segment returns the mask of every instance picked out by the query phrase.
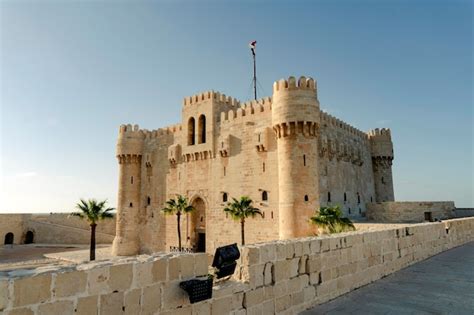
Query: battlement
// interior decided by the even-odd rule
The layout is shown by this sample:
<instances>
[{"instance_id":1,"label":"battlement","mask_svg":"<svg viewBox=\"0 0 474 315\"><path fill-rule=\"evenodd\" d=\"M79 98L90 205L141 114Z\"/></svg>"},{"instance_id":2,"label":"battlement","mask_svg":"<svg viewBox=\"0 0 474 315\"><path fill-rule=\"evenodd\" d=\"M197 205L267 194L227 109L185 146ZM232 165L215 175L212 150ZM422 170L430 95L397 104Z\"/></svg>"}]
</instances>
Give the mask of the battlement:
<instances>
[{"instance_id":1,"label":"battlement","mask_svg":"<svg viewBox=\"0 0 474 315\"><path fill-rule=\"evenodd\" d=\"M287 79L287 80L283 79L274 82L273 87L273 93L276 93L280 91L290 90L303 89L312 90L316 90L316 82L314 79L301 76L297 81L295 77L291 76Z\"/></svg>"},{"instance_id":2,"label":"battlement","mask_svg":"<svg viewBox=\"0 0 474 315\"><path fill-rule=\"evenodd\" d=\"M139 125L136 124L132 126L131 124L126 125L122 124L119 129L119 138L139 138L146 139L157 138L161 136L175 133L182 130L181 124L177 124L162 128L159 128L154 130L142 129L139 128Z\"/></svg>"},{"instance_id":3,"label":"battlement","mask_svg":"<svg viewBox=\"0 0 474 315\"><path fill-rule=\"evenodd\" d=\"M185 97L183 101L183 105L186 106L195 105L204 101L211 100L215 100L222 103L228 104L232 106L239 106L241 102L234 98L226 95L219 92L215 92L211 90L193 95L194 96Z\"/></svg>"},{"instance_id":4,"label":"battlement","mask_svg":"<svg viewBox=\"0 0 474 315\"><path fill-rule=\"evenodd\" d=\"M258 100L254 100L246 102L242 104L238 108L229 110L228 112L221 112L221 123L223 123L234 120L240 118L267 112L271 111L272 107L272 97L265 97Z\"/></svg>"},{"instance_id":5,"label":"battlement","mask_svg":"<svg viewBox=\"0 0 474 315\"><path fill-rule=\"evenodd\" d=\"M326 124L326 125L341 129L345 131L350 134L357 136L363 139L367 139L368 135L364 132L331 115L323 111L322 110L320 114L321 124Z\"/></svg>"},{"instance_id":6,"label":"battlement","mask_svg":"<svg viewBox=\"0 0 474 315\"><path fill-rule=\"evenodd\" d=\"M389 128L381 128L383 129L375 128L377 129L370 130L368 133L369 138L386 138L387 140L391 140L391 132Z\"/></svg>"}]
</instances>

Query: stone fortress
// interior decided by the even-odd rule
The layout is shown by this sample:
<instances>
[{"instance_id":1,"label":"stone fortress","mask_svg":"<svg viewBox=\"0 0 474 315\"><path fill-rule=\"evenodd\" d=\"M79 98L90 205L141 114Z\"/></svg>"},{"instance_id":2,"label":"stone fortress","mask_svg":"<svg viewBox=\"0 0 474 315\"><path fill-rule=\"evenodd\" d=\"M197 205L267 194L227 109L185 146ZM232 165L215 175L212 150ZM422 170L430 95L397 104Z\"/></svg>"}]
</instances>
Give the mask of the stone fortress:
<instances>
[{"instance_id":1,"label":"stone fortress","mask_svg":"<svg viewBox=\"0 0 474 315\"><path fill-rule=\"evenodd\" d=\"M181 222L183 245L197 251L212 253L219 246L240 241L239 225L223 212L224 205L234 197L249 196L265 216L246 221L247 239L249 243L313 235L315 230L307 221L323 205L340 205L348 217L360 217L365 215L367 203L394 201L394 192L391 167L394 154L390 129L376 129L365 133L320 110L316 81L307 77L290 78L273 83L273 96L241 104L235 99L218 92L210 91L184 98L182 110L182 122L176 125L151 131L130 125L120 125L116 154L119 162L119 182L116 236L113 243L113 254L118 255L130 255L168 250L177 245L176 216L165 217L161 212L165 201L179 194L186 196L196 211L183 217Z\"/></svg>"}]
</instances>

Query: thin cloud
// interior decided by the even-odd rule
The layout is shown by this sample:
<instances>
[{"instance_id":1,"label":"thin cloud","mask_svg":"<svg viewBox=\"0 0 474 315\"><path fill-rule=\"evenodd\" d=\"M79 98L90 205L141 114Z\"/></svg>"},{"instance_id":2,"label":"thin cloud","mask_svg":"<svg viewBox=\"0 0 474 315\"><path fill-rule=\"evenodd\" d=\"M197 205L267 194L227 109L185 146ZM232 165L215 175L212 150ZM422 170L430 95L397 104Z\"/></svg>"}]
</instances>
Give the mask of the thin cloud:
<instances>
[{"instance_id":1,"label":"thin cloud","mask_svg":"<svg viewBox=\"0 0 474 315\"><path fill-rule=\"evenodd\" d=\"M29 171L31 172L24 172L15 174L15 177L34 177L38 175L38 173L33 171Z\"/></svg>"},{"instance_id":2,"label":"thin cloud","mask_svg":"<svg viewBox=\"0 0 474 315\"><path fill-rule=\"evenodd\" d=\"M375 123L378 125L386 125L392 122L390 121L392 120L379 120Z\"/></svg>"}]
</instances>

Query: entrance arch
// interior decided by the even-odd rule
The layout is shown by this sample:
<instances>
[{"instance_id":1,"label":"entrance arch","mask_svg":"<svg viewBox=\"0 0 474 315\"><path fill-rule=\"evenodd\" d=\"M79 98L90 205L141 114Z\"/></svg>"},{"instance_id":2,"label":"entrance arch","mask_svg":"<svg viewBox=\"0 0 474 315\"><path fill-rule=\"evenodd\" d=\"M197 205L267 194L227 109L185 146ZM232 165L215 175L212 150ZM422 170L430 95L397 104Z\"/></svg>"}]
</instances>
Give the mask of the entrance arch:
<instances>
[{"instance_id":1,"label":"entrance arch","mask_svg":"<svg viewBox=\"0 0 474 315\"><path fill-rule=\"evenodd\" d=\"M5 245L12 244L13 244L14 240L14 234L12 232L8 232L7 234L6 232L4 239L4 243Z\"/></svg>"},{"instance_id":2,"label":"entrance arch","mask_svg":"<svg viewBox=\"0 0 474 315\"><path fill-rule=\"evenodd\" d=\"M29 244L34 243L34 233L31 231L27 231L26 235L25 236L25 244Z\"/></svg>"},{"instance_id":3,"label":"entrance arch","mask_svg":"<svg viewBox=\"0 0 474 315\"><path fill-rule=\"evenodd\" d=\"M190 214L190 239L191 245L195 250L197 252L206 252L206 204L204 200L200 197L196 197L190 204L196 209Z\"/></svg>"}]
</instances>

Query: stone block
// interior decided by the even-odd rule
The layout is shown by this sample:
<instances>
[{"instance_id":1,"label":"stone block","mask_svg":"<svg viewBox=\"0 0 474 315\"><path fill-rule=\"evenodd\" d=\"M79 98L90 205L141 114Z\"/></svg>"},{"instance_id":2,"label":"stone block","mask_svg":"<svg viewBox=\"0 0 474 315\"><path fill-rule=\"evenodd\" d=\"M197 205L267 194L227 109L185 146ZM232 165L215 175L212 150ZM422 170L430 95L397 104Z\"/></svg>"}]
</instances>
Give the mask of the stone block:
<instances>
[{"instance_id":1,"label":"stone block","mask_svg":"<svg viewBox=\"0 0 474 315\"><path fill-rule=\"evenodd\" d=\"M191 254L187 254L185 255L181 255L179 261L181 279L189 279L194 277L194 256L196 255Z\"/></svg>"},{"instance_id":2,"label":"stone block","mask_svg":"<svg viewBox=\"0 0 474 315\"><path fill-rule=\"evenodd\" d=\"M297 241L295 242L294 243L294 257L301 257L303 254L303 245L301 241Z\"/></svg>"},{"instance_id":3,"label":"stone block","mask_svg":"<svg viewBox=\"0 0 474 315\"><path fill-rule=\"evenodd\" d=\"M98 296L89 296L85 297L82 297L78 298L75 312L76 314L77 315L84 315L97 314L98 312Z\"/></svg>"},{"instance_id":4,"label":"stone block","mask_svg":"<svg viewBox=\"0 0 474 315\"><path fill-rule=\"evenodd\" d=\"M195 315L207 315L211 314L211 305L209 301L207 300L205 301L199 302L192 305L192 314Z\"/></svg>"},{"instance_id":5,"label":"stone block","mask_svg":"<svg viewBox=\"0 0 474 315\"><path fill-rule=\"evenodd\" d=\"M266 286L272 284L272 272L273 264L269 262L270 263L266 263L264 267L264 285Z\"/></svg>"},{"instance_id":6,"label":"stone block","mask_svg":"<svg viewBox=\"0 0 474 315\"><path fill-rule=\"evenodd\" d=\"M159 312L162 303L161 298L161 284L159 283L143 288L142 299L142 314L154 314ZM169 302L166 306L170 306Z\"/></svg>"},{"instance_id":7,"label":"stone block","mask_svg":"<svg viewBox=\"0 0 474 315\"><path fill-rule=\"evenodd\" d=\"M263 288L264 290L264 296L263 300L266 300L264 301L271 299L273 300L274 298L274 287L272 286L268 286Z\"/></svg>"},{"instance_id":8,"label":"stone block","mask_svg":"<svg viewBox=\"0 0 474 315\"><path fill-rule=\"evenodd\" d=\"M306 273L313 273L318 272L322 269L321 258L319 257L312 257L314 258L309 258L306 263Z\"/></svg>"},{"instance_id":9,"label":"stone block","mask_svg":"<svg viewBox=\"0 0 474 315\"><path fill-rule=\"evenodd\" d=\"M26 307L24 308L16 308L11 310L6 313L6 315L34 315L34 313L32 309Z\"/></svg>"},{"instance_id":10,"label":"stone block","mask_svg":"<svg viewBox=\"0 0 474 315\"><path fill-rule=\"evenodd\" d=\"M118 265L110 266L109 273L109 287L111 291L124 291L130 288L132 283L133 277L133 264L124 264Z\"/></svg>"},{"instance_id":11,"label":"stone block","mask_svg":"<svg viewBox=\"0 0 474 315\"><path fill-rule=\"evenodd\" d=\"M229 314L232 310L232 296L227 296L218 299L214 299L212 300L211 309L211 314L214 315Z\"/></svg>"},{"instance_id":12,"label":"stone block","mask_svg":"<svg viewBox=\"0 0 474 315\"><path fill-rule=\"evenodd\" d=\"M313 285L309 286L308 286L303 289L304 295L304 301L307 302L314 300L314 299L316 295L316 290L315 286L311 286Z\"/></svg>"},{"instance_id":13,"label":"stone block","mask_svg":"<svg viewBox=\"0 0 474 315\"><path fill-rule=\"evenodd\" d=\"M309 256L311 253L310 247L311 241L308 239L304 239L306 240L300 241L302 242L303 250L303 255Z\"/></svg>"},{"instance_id":14,"label":"stone block","mask_svg":"<svg viewBox=\"0 0 474 315\"><path fill-rule=\"evenodd\" d=\"M321 240L321 247L320 251L323 252L328 252L330 249L330 239L328 238L324 238L322 239Z\"/></svg>"},{"instance_id":15,"label":"stone block","mask_svg":"<svg viewBox=\"0 0 474 315\"><path fill-rule=\"evenodd\" d=\"M125 314L133 315L138 314L140 314L141 310L141 301L142 289L140 288L136 288L138 289L133 289L125 292L124 295L124 300Z\"/></svg>"},{"instance_id":16,"label":"stone block","mask_svg":"<svg viewBox=\"0 0 474 315\"><path fill-rule=\"evenodd\" d=\"M159 282L163 282L167 280L168 266L168 260L165 258L160 258L152 262L151 270L153 281L153 283Z\"/></svg>"},{"instance_id":17,"label":"stone block","mask_svg":"<svg viewBox=\"0 0 474 315\"><path fill-rule=\"evenodd\" d=\"M153 262L137 262L133 264L133 288L141 288L152 284L153 282L152 270Z\"/></svg>"},{"instance_id":18,"label":"stone block","mask_svg":"<svg viewBox=\"0 0 474 315\"><path fill-rule=\"evenodd\" d=\"M248 267L249 277L249 283L252 288L263 286L264 282L264 271L265 265L263 264L259 264L257 265L252 265Z\"/></svg>"},{"instance_id":19,"label":"stone block","mask_svg":"<svg viewBox=\"0 0 474 315\"><path fill-rule=\"evenodd\" d=\"M285 260L275 261L273 268L273 282L276 283L282 281L288 280L289 278L290 273L289 266L289 261Z\"/></svg>"},{"instance_id":20,"label":"stone block","mask_svg":"<svg viewBox=\"0 0 474 315\"><path fill-rule=\"evenodd\" d=\"M262 314L265 315L271 315L275 313L275 302L274 300L270 300L265 302L262 304Z\"/></svg>"},{"instance_id":21,"label":"stone block","mask_svg":"<svg viewBox=\"0 0 474 315\"><path fill-rule=\"evenodd\" d=\"M7 306L9 297L8 296L9 292L8 287L8 281L7 279L3 279L1 280L0 281L0 311L3 311Z\"/></svg>"},{"instance_id":22,"label":"stone block","mask_svg":"<svg viewBox=\"0 0 474 315\"><path fill-rule=\"evenodd\" d=\"M276 248L275 244L270 244L262 246L259 247L260 251L260 263L263 263L272 262L276 260Z\"/></svg>"},{"instance_id":23,"label":"stone block","mask_svg":"<svg viewBox=\"0 0 474 315\"><path fill-rule=\"evenodd\" d=\"M288 279L287 281L283 281L281 282L275 283L273 287L274 295L275 298L278 298L288 293Z\"/></svg>"},{"instance_id":24,"label":"stone block","mask_svg":"<svg viewBox=\"0 0 474 315\"><path fill-rule=\"evenodd\" d=\"M310 243L310 252L311 254L315 254L320 253L321 249L321 240L311 240Z\"/></svg>"},{"instance_id":25,"label":"stone block","mask_svg":"<svg viewBox=\"0 0 474 315\"><path fill-rule=\"evenodd\" d=\"M178 256L174 256L176 257L171 257L168 262L168 281L179 280L180 278L180 260Z\"/></svg>"},{"instance_id":26,"label":"stone block","mask_svg":"<svg viewBox=\"0 0 474 315\"><path fill-rule=\"evenodd\" d=\"M288 294L276 299L275 300L275 311L276 313L281 312L285 310L291 306L291 296Z\"/></svg>"},{"instance_id":27,"label":"stone block","mask_svg":"<svg viewBox=\"0 0 474 315\"><path fill-rule=\"evenodd\" d=\"M302 291L296 292L291 294L291 306L296 306L304 304L304 291L300 290Z\"/></svg>"},{"instance_id":28,"label":"stone block","mask_svg":"<svg viewBox=\"0 0 474 315\"><path fill-rule=\"evenodd\" d=\"M243 305L246 309L247 308L260 304L264 297L264 291L263 287L255 289L245 292L244 295Z\"/></svg>"},{"instance_id":29,"label":"stone block","mask_svg":"<svg viewBox=\"0 0 474 315\"><path fill-rule=\"evenodd\" d=\"M109 266L103 267L98 267L91 269L87 271L88 275L88 279L87 290L90 295L103 294L111 292L108 285L109 273Z\"/></svg>"},{"instance_id":30,"label":"stone block","mask_svg":"<svg viewBox=\"0 0 474 315\"><path fill-rule=\"evenodd\" d=\"M299 268L300 260L301 257L296 257L288 261L289 263L289 274L290 278L292 278L298 276L298 272Z\"/></svg>"},{"instance_id":31,"label":"stone block","mask_svg":"<svg viewBox=\"0 0 474 315\"><path fill-rule=\"evenodd\" d=\"M258 264L260 261L260 250L257 246L248 245L242 248L242 257L243 265L247 266L249 265Z\"/></svg>"},{"instance_id":32,"label":"stone block","mask_svg":"<svg viewBox=\"0 0 474 315\"><path fill-rule=\"evenodd\" d=\"M113 293L102 295L100 297L100 314L121 314L123 313L124 301L124 293L122 292L113 292Z\"/></svg>"},{"instance_id":33,"label":"stone block","mask_svg":"<svg viewBox=\"0 0 474 315\"><path fill-rule=\"evenodd\" d=\"M55 297L65 297L72 296L85 292L87 284L87 273L84 271L69 271L71 272L57 273L55 279L55 284L53 290Z\"/></svg>"},{"instance_id":34,"label":"stone block","mask_svg":"<svg viewBox=\"0 0 474 315\"><path fill-rule=\"evenodd\" d=\"M177 308L182 305L186 305L190 303L187 295L185 291L180 288L179 285L180 281L173 281L165 283L162 287L162 309L173 309Z\"/></svg>"},{"instance_id":35,"label":"stone block","mask_svg":"<svg viewBox=\"0 0 474 315\"><path fill-rule=\"evenodd\" d=\"M22 278L18 278L13 280L13 307L23 306L25 305L41 303L48 301L51 297L51 283L52 277L50 273L45 273L47 274L43 274Z\"/></svg>"},{"instance_id":36,"label":"stone block","mask_svg":"<svg viewBox=\"0 0 474 315\"><path fill-rule=\"evenodd\" d=\"M299 277L295 277L297 278L290 279L288 282L288 293L290 293L291 294L302 290L303 286L302 279Z\"/></svg>"},{"instance_id":37,"label":"stone block","mask_svg":"<svg viewBox=\"0 0 474 315\"><path fill-rule=\"evenodd\" d=\"M209 272L209 267L207 254L203 253L204 254L196 254L195 257L194 261L195 263L195 269L194 271L196 276L198 277L207 275Z\"/></svg>"},{"instance_id":38,"label":"stone block","mask_svg":"<svg viewBox=\"0 0 474 315\"><path fill-rule=\"evenodd\" d=\"M248 308L246 308L246 314L249 315L262 315L262 306L263 305L259 304Z\"/></svg>"},{"instance_id":39,"label":"stone block","mask_svg":"<svg viewBox=\"0 0 474 315\"><path fill-rule=\"evenodd\" d=\"M74 312L73 301L70 301L66 300L64 301L58 301L50 303L41 304L38 306L38 310L37 314L40 315L61 314L71 314Z\"/></svg>"},{"instance_id":40,"label":"stone block","mask_svg":"<svg viewBox=\"0 0 474 315\"><path fill-rule=\"evenodd\" d=\"M192 315L192 306L187 306L180 308L176 309L168 310L157 313L154 314L167 315Z\"/></svg>"},{"instance_id":41,"label":"stone block","mask_svg":"<svg viewBox=\"0 0 474 315\"><path fill-rule=\"evenodd\" d=\"M244 292L236 292L238 293L233 293L232 298L232 309L239 309L243 307L244 299Z\"/></svg>"},{"instance_id":42,"label":"stone block","mask_svg":"<svg viewBox=\"0 0 474 315\"><path fill-rule=\"evenodd\" d=\"M316 285L321 283L322 282L321 273L319 272L314 272L316 273L311 273L309 277L309 281L311 285Z\"/></svg>"},{"instance_id":43,"label":"stone block","mask_svg":"<svg viewBox=\"0 0 474 315\"><path fill-rule=\"evenodd\" d=\"M332 250L337 250L342 248L342 238L340 237L331 237L329 240L329 249Z\"/></svg>"}]
</instances>

